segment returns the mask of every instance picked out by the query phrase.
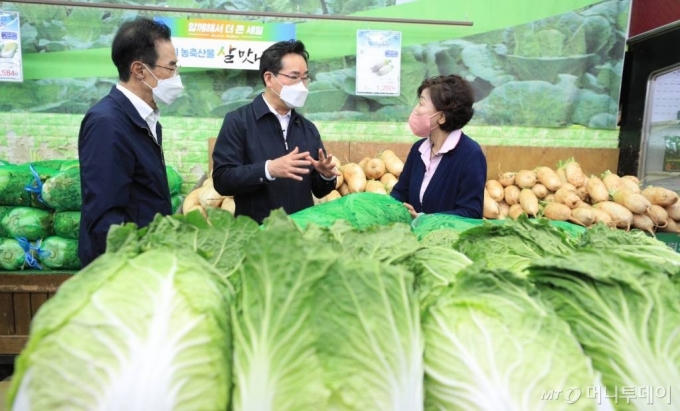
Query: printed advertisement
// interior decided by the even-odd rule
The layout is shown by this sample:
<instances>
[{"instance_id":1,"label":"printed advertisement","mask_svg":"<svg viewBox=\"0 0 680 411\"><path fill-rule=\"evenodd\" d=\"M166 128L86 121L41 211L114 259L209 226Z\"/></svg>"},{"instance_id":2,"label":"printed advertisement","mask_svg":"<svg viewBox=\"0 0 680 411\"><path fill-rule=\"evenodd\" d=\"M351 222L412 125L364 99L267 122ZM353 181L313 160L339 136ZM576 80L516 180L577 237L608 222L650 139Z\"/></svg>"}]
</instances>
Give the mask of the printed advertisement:
<instances>
[{"instance_id":1,"label":"printed advertisement","mask_svg":"<svg viewBox=\"0 0 680 411\"><path fill-rule=\"evenodd\" d=\"M23 82L22 57L21 49L20 20L19 13L0 10L0 81L11 82Z\"/></svg>"},{"instance_id":2,"label":"printed advertisement","mask_svg":"<svg viewBox=\"0 0 680 411\"><path fill-rule=\"evenodd\" d=\"M401 32L391 31L357 30L356 82L356 95L365 95L400 96L401 56Z\"/></svg>"},{"instance_id":3,"label":"printed advertisement","mask_svg":"<svg viewBox=\"0 0 680 411\"><path fill-rule=\"evenodd\" d=\"M247 22L203 19L170 18L158 17L156 21L161 21L170 27L172 32L172 39L181 67L217 68L251 70L258 70L262 52L277 41L295 39L295 25L286 23L269 23Z\"/></svg>"}]
</instances>

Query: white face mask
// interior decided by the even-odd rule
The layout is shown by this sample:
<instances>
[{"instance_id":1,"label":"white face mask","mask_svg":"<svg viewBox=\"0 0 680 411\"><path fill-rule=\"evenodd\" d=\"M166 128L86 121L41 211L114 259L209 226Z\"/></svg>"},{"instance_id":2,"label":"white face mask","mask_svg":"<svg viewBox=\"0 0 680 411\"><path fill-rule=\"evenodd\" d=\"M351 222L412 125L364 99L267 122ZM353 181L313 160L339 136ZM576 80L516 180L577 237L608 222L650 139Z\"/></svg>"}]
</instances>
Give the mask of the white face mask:
<instances>
[{"instance_id":1,"label":"white face mask","mask_svg":"<svg viewBox=\"0 0 680 411\"><path fill-rule=\"evenodd\" d=\"M273 90L289 108L298 108L303 106L305 102L308 95L308 89L304 85L302 81L296 84L291 86L287 85L282 85L282 89L280 95ZM274 76L279 84L281 84L279 80Z\"/></svg>"},{"instance_id":2,"label":"white face mask","mask_svg":"<svg viewBox=\"0 0 680 411\"><path fill-rule=\"evenodd\" d=\"M172 104L181 94L184 88L182 84L180 76L176 75L167 79L158 79L151 71L148 67L150 73L157 81L157 85L154 89L142 80L143 83L152 89L154 97L168 105Z\"/></svg>"}]
</instances>

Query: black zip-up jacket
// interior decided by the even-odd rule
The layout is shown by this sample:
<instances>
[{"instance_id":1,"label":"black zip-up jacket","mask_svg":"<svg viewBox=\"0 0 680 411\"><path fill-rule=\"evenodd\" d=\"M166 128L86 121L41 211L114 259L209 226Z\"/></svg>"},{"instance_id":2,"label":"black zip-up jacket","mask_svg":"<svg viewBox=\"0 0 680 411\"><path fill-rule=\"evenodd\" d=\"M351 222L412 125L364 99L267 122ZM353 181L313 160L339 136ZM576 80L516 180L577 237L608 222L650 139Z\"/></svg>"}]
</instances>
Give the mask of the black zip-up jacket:
<instances>
[{"instance_id":1,"label":"black zip-up jacket","mask_svg":"<svg viewBox=\"0 0 680 411\"><path fill-rule=\"evenodd\" d=\"M310 165L310 173L302 176L302 181L284 178L280 178L270 181L265 176L265 162L285 155L298 147L300 152L308 151L313 158L318 160L318 150L324 148L318 131L314 124L292 109L287 135L287 146L278 117L272 113L260 94L249 104L227 114L224 120L213 150L213 169L212 176L215 189L219 194L235 196L235 216L243 215L248 216L260 223L275 209L282 207L289 215L313 205L312 193L318 198L325 196L335 188L336 180L326 180Z\"/></svg>"},{"instance_id":2,"label":"black zip-up jacket","mask_svg":"<svg viewBox=\"0 0 680 411\"><path fill-rule=\"evenodd\" d=\"M162 150L162 131L160 123L157 124L158 143L154 139L148 125L127 97L114 86L109 94L89 109L82 122L79 135L78 150L80 165L82 204L79 238L79 257L84 267L105 251L107 234L111 225L132 222L141 227L148 225L157 213L168 215L172 213L171 199Z\"/></svg>"}]
</instances>

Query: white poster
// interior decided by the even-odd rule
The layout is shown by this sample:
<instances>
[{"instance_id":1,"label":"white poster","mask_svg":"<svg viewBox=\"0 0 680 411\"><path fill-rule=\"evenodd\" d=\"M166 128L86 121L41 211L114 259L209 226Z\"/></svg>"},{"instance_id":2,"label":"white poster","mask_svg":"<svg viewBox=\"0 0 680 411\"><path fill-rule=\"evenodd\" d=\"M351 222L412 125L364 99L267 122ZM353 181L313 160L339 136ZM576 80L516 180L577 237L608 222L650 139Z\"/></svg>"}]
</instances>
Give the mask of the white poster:
<instances>
[{"instance_id":1,"label":"white poster","mask_svg":"<svg viewBox=\"0 0 680 411\"><path fill-rule=\"evenodd\" d=\"M0 11L0 81L11 82L23 82L22 60L21 47L20 24L19 12Z\"/></svg>"},{"instance_id":2,"label":"white poster","mask_svg":"<svg viewBox=\"0 0 680 411\"><path fill-rule=\"evenodd\" d=\"M356 82L356 95L365 95L400 96L401 51L401 32L393 31L357 30Z\"/></svg>"}]
</instances>

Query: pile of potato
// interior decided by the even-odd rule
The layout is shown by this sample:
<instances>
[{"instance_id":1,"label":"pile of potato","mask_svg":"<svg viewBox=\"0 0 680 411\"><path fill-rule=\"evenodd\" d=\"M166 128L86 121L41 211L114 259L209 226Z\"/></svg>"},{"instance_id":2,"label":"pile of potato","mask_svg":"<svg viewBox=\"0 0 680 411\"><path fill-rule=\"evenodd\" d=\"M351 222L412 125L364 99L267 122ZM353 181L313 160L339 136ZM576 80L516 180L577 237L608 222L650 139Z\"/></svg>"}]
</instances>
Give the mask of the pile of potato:
<instances>
[{"instance_id":1,"label":"pile of potato","mask_svg":"<svg viewBox=\"0 0 680 411\"><path fill-rule=\"evenodd\" d=\"M185 215L194 210L199 210L206 218L206 209L211 208L221 208L228 211L233 215L235 211L235 203L233 197L220 195L214 188L212 178L207 178L200 187L196 188L189 193L185 198L182 205L182 213Z\"/></svg>"},{"instance_id":2,"label":"pile of potato","mask_svg":"<svg viewBox=\"0 0 680 411\"><path fill-rule=\"evenodd\" d=\"M358 163L347 162L343 165L337 157L332 158L342 175L337 178L336 189L324 197L314 201L318 204L336 199L351 193L364 192L369 192L385 194L389 194L396 183L401 172L404 166L404 162L391 150L385 150L374 157L365 157Z\"/></svg>"},{"instance_id":3,"label":"pile of potato","mask_svg":"<svg viewBox=\"0 0 680 411\"><path fill-rule=\"evenodd\" d=\"M548 167L539 167L534 170L522 170L518 172L499 172L498 180L487 180L484 194L484 218L492 219L515 218L522 214L534 217L539 216L558 221L568 221L588 227L601 221L612 227L624 229L637 228L653 234L655 231L680 232L680 205L677 192L660 187L650 186L642 189L640 182L635 176L620 176L606 171L601 177L592 175L588 177L584 174L578 162L569 160L555 170Z\"/></svg>"}]
</instances>

